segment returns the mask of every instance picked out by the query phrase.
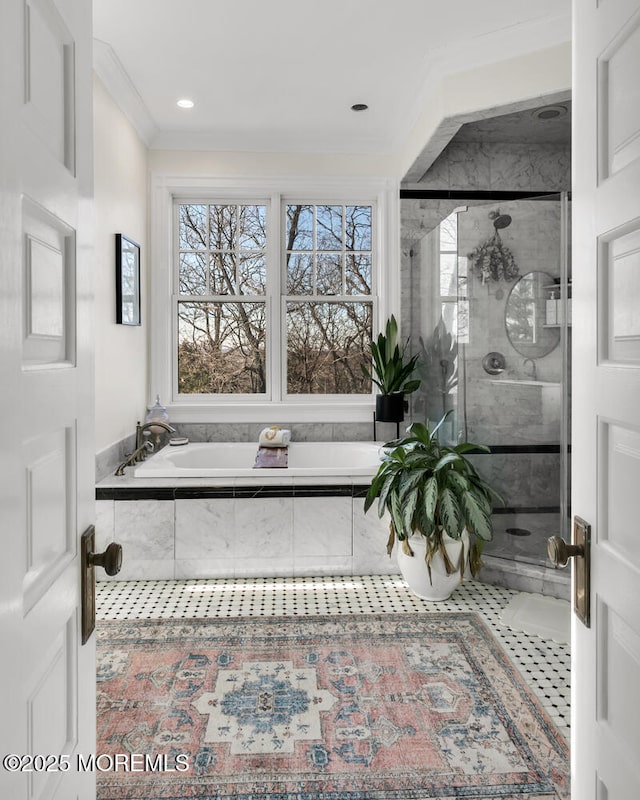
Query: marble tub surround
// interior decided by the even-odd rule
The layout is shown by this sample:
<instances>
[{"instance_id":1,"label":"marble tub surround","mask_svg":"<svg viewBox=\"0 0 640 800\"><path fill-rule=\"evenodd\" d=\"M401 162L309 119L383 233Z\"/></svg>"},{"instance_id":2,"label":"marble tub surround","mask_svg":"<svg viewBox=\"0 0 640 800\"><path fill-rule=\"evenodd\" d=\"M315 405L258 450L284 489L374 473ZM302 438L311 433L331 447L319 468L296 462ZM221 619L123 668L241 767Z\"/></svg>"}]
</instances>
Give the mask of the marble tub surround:
<instances>
[{"instance_id":1,"label":"marble tub surround","mask_svg":"<svg viewBox=\"0 0 640 800\"><path fill-rule=\"evenodd\" d=\"M341 485L316 478L313 483L300 477L292 487L283 487L276 479L258 488L247 480L237 479L233 486L213 487L208 480L136 479L126 475L119 478L111 476L99 484L96 505L96 547L102 552L111 541L118 541L124 548L123 569L113 578L98 570L97 580L179 579L375 575L388 575L397 572L396 558L387 556L388 520L378 518L375 508L364 514L364 496L368 485ZM494 556L487 546L481 580L495 585L567 598L569 589L569 573L531 563L515 562L504 529L515 524L533 530L526 544L536 543L538 551L549 527L535 528L542 517L549 523L555 516L548 515L495 515L496 551ZM520 490L528 483L523 479Z\"/></svg>"},{"instance_id":2,"label":"marble tub surround","mask_svg":"<svg viewBox=\"0 0 640 800\"><path fill-rule=\"evenodd\" d=\"M114 471L135 448L135 431L132 434L113 444L96 454L95 463L95 478L97 484Z\"/></svg>"},{"instance_id":3,"label":"marble tub surround","mask_svg":"<svg viewBox=\"0 0 640 800\"><path fill-rule=\"evenodd\" d=\"M319 569L322 574L353 574L354 567L353 522L353 501L351 497L318 498L312 497L228 500L176 500L175 543L176 577L273 576L310 575Z\"/></svg>"},{"instance_id":4,"label":"marble tub surround","mask_svg":"<svg viewBox=\"0 0 640 800\"><path fill-rule=\"evenodd\" d=\"M389 523L371 512L365 516L363 507L367 484L336 484L335 479L298 479L294 485L284 486L281 481L264 479L262 487L247 479L237 479L230 485L213 487L208 480L138 479L125 477L105 479L97 488L96 515L97 538L103 548L111 541L118 541L124 548L123 568L115 580L273 576L388 574L396 570L395 562L385 554ZM108 579L102 572L98 579Z\"/></svg>"},{"instance_id":5,"label":"marble tub surround","mask_svg":"<svg viewBox=\"0 0 640 800\"><path fill-rule=\"evenodd\" d=\"M279 427L291 430L291 442L334 441L373 441L373 407L372 405L372 422L320 423L279 423ZM192 442L257 442L261 431L271 423L266 421L262 423L175 423L175 427L179 435L188 437ZM395 423L378 423L378 438L385 441L395 437Z\"/></svg>"}]
</instances>

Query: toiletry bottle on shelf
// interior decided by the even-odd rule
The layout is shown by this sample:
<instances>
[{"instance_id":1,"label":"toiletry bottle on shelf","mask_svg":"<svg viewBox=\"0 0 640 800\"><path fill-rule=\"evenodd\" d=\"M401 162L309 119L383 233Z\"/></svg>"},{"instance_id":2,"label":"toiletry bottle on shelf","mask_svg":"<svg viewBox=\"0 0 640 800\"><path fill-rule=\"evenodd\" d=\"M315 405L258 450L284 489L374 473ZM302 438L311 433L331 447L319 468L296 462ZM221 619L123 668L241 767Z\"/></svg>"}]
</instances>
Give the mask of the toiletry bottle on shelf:
<instances>
[{"instance_id":1,"label":"toiletry bottle on shelf","mask_svg":"<svg viewBox=\"0 0 640 800\"><path fill-rule=\"evenodd\" d=\"M555 297L555 291L551 291L550 297L546 302L546 325L557 325L557 304L558 302Z\"/></svg>"}]
</instances>

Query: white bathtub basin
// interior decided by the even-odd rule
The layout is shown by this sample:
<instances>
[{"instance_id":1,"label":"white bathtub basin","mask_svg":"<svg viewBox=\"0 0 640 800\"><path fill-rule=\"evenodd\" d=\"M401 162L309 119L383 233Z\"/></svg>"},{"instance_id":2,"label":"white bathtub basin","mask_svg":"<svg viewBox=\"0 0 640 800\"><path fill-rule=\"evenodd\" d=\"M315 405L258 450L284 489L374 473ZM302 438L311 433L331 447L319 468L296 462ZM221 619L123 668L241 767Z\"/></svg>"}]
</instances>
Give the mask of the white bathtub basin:
<instances>
[{"instance_id":1,"label":"white bathtub basin","mask_svg":"<svg viewBox=\"0 0 640 800\"><path fill-rule=\"evenodd\" d=\"M289 446L288 467L253 469L258 444L251 442L223 442L219 443L192 443L177 447L167 446L134 469L134 477L219 478L252 477L258 484L263 477L320 477L335 476L370 477L374 475L380 464L379 454L381 443L371 442L292 442Z\"/></svg>"}]
</instances>

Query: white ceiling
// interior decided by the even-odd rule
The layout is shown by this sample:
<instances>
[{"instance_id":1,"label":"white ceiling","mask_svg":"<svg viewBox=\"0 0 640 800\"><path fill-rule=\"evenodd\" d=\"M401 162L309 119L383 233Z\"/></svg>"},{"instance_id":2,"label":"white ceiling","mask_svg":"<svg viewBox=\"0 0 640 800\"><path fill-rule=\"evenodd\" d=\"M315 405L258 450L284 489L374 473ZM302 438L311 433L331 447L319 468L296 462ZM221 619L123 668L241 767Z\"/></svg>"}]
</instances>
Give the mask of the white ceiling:
<instances>
[{"instance_id":1,"label":"white ceiling","mask_svg":"<svg viewBox=\"0 0 640 800\"><path fill-rule=\"evenodd\" d=\"M440 76L568 40L570 33L570 0L277 0L93 0L96 53L107 53L120 72L120 86L127 89L134 122L152 147L200 148L266 151L366 153L391 154L401 148L433 81ZM191 111L177 108L176 100L187 95L197 103ZM370 105L366 112L354 113L349 107L358 101Z\"/></svg>"}]
</instances>

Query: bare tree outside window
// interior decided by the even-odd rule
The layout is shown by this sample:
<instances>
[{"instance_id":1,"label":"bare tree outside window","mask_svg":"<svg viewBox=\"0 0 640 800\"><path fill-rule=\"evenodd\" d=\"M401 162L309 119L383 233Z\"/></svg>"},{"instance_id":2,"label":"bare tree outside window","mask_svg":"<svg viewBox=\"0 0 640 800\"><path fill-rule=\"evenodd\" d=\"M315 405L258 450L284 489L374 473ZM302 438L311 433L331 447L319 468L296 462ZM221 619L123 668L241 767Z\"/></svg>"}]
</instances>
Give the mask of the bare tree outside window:
<instances>
[{"instance_id":1,"label":"bare tree outside window","mask_svg":"<svg viewBox=\"0 0 640 800\"><path fill-rule=\"evenodd\" d=\"M265 298L266 276L266 206L260 205L182 204L178 206L179 274L178 327L178 389L181 394L258 394L266 392L266 317Z\"/></svg>"},{"instance_id":2,"label":"bare tree outside window","mask_svg":"<svg viewBox=\"0 0 640 800\"><path fill-rule=\"evenodd\" d=\"M285 262L287 354L287 393L292 394L370 394L372 382L363 376L361 367L370 361L369 345L373 328L372 277L372 206L348 205L301 205L287 204L286 211Z\"/></svg>"},{"instance_id":3,"label":"bare tree outside window","mask_svg":"<svg viewBox=\"0 0 640 800\"><path fill-rule=\"evenodd\" d=\"M326 303L308 302L304 303L288 302L287 307L287 381L289 394L370 394L372 382L363 375L361 365L370 363L369 349L372 309L371 303Z\"/></svg>"},{"instance_id":4,"label":"bare tree outside window","mask_svg":"<svg viewBox=\"0 0 640 800\"><path fill-rule=\"evenodd\" d=\"M363 205L338 205L287 204L284 208L285 241L284 246L283 305L277 297L268 304L267 285L267 206L256 204L181 203L177 206L178 220L178 390L180 394L267 394L267 331L269 324L276 349L281 352L275 337L284 329L286 358L280 372L286 372L286 392L290 394L370 394L371 382L363 376L361 366L369 363L369 348L373 327L372 268L372 206ZM284 326L278 321L281 311L285 314Z\"/></svg>"}]
</instances>

